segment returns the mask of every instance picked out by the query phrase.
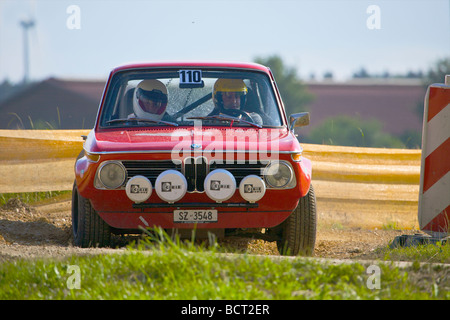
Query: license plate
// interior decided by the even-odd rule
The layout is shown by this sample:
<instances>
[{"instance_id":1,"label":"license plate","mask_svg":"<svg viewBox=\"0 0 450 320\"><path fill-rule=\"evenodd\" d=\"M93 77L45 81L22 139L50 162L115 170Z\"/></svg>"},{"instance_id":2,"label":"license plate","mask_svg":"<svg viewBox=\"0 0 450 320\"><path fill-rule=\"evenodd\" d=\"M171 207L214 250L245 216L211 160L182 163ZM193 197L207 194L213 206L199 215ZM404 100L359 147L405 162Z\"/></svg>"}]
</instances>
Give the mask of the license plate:
<instances>
[{"instance_id":1,"label":"license plate","mask_svg":"<svg viewBox=\"0 0 450 320\"><path fill-rule=\"evenodd\" d=\"M195 210L174 210L174 218L173 218L175 223L200 223L217 222L217 210L193 209Z\"/></svg>"}]
</instances>

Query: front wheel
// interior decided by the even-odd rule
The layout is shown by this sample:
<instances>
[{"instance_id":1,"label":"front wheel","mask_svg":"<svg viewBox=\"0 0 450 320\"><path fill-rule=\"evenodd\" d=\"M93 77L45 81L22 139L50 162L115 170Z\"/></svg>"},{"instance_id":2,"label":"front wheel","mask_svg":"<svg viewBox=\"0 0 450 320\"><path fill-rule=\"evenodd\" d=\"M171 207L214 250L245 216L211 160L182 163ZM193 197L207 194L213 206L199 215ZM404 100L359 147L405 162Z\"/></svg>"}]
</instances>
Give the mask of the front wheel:
<instances>
[{"instance_id":1,"label":"front wheel","mask_svg":"<svg viewBox=\"0 0 450 320\"><path fill-rule=\"evenodd\" d=\"M105 247L110 246L111 240L111 231L109 225L107 225L94 209L89 200L79 195L76 183L74 183L72 194L72 228L74 245L85 248L90 247Z\"/></svg>"},{"instance_id":2,"label":"front wheel","mask_svg":"<svg viewBox=\"0 0 450 320\"><path fill-rule=\"evenodd\" d=\"M308 194L300 199L298 205L291 214L281 225L281 238L277 242L277 246L280 254L298 256L296 255L313 256L316 238L316 199L313 187L311 184Z\"/></svg>"}]
</instances>

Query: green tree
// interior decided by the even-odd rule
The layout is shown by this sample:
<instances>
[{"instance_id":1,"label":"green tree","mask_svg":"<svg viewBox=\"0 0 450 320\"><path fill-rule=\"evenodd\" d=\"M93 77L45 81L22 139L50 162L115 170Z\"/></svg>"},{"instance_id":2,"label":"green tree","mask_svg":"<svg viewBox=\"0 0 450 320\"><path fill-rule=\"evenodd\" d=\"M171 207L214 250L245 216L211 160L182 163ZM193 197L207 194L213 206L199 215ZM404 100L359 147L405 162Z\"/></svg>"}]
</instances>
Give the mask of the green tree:
<instances>
[{"instance_id":1,"label":"green tree","mask_svg":"<svg viewBox=\"0 0 450 320\"><path fill-rule=\"evenodd\" d=\"M432 68L427 71L425 82L425 86L427 86L434 83L444 83L445 79L445 75L449 75L450 73L450 57L449 57L438 60Z\"/></svg>"},{"instance_id":2,"label":"green tree","mask_svg":"<svg viewBox=\"0 0 450 320\"><path fill-rule=\"evenodd\" d=\"M411 149L420 149L422 144L422 132L420 131L407 130L398 136L398 137L404 144L406 148Z\"/></svg>"},{"instance_id":3,"label":"green tree","mask_svg":"<svg viewBox=\"0 0 450 320\"><path fill-rule=\"evenodd\" d=\"M258 57L254 59L255 62L266 66L270 68L274 76L286 109L286 113L289 114L300 112L309 111L308 104L313 100L314 96L308 91L306 86L300 79L295 68L286 66L279 55L273 55L268 57Z\"/></svg>"},{"instance_id":4,"label":"green tree","mask_svg":"<svg viewBox=\"0 0 450 320\"><path fill-rule=\"evenodd\" d=\"M377 120L360 120L360 119L347 116L336 116L338 117L327 118L320 124L313 129L311 131L306 139L307 142L321 144L362 147L374 147L397 148L404 148L405 146L398 138L394 137L387 133L383 132L383 130L381 122Z\"/></svg>"},{"instance_id":5,"label":"green tree","mask_svg":"<svg viewBox=\"0 0 450 320\"><path fill-rule=\"evenodd\" d=\"M439 60L435 62L433 66L427 71L426 76L423 81L423 96L425 96L428 86L434 83L444 83L445 79L445 75L450 75L450 57L448 58L444 58ZM419 119L423 120L424 106L424 100L422 99L417 101L415 111Z\"/></svg>"}]
</instances>

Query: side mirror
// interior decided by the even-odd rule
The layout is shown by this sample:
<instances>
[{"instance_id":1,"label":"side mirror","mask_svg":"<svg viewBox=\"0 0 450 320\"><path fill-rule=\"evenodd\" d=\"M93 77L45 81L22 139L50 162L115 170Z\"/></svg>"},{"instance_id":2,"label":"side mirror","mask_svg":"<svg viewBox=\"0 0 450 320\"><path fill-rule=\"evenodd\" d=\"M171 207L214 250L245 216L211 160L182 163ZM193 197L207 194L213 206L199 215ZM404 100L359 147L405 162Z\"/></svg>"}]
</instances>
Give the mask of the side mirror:
<instances>
[{"instance_id":1,"label":"side mirror","mask_svg":"<svg viewBox=\"0 0 450 320\"><path fill-rule=\"evenodd\" d=\"M295 127L300 127L309 125L310 120L310 116L309 112L301 112L303 113L299 113L291 114L289 117L289 128L292 132L293 131Z\"/></svg>"}]
</instances>

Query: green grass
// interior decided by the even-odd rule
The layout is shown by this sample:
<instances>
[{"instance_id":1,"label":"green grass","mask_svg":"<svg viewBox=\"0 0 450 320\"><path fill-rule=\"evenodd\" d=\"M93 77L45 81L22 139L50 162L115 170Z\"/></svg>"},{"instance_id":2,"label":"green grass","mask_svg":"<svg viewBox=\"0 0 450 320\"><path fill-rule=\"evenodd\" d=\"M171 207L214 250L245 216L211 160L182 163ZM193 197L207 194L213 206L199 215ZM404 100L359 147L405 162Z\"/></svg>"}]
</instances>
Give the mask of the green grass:
<instances>
[{"instance_id":1,"label":"green grass","mask_svg":"<svg viewBox=\"0 0 450 320\"><path fill-rule=\"evenodd\" d=\"M411 261L415 262L438 263L445 263L450 264L450 243L442 244L438 242L437 244L422 245L406 247L402 247L393 249L385 249L384 260L393 261Z\"/></svg>"},{"instance_id":2,"label":"green grass","mask_svg":"<svg viewBox=\"0 0 450 320\"><path fill-rule=\"evenodd\" d=\"M20 199L23 203L30 204L37 204L41 202L45 202L51 200L55 201L59 199L69 199L72 191L70 190L68 191L53 191L39 192L17 193L6 193L0 194L0 207L6 204L8 200L16 198Z\"/></svg>"},{"instance_id":3,"label":"green grass","mask_svg":"<svg viewBox=\"0 0 450 320\"><path fill-rule=\"evenodd\" d=\"M381 299L385 300L398 299L408 300L417 299L450 299L450 269L436 265L422 265L421 262L450 263L450 244L442 244L392 249L384 248L377 255L379 259L413 261L409 268L399 268L392 264L379 263L379 290L367 287L372 275L368 266L358 263L335 265L305 258L285 259L276 259L248 254L234 255L225 254L229 249L216 244L212 246L190 242L172 241L158 229L145 240L127 247L125 254L120 253L89 256L75 256L65 259L41 259L37 260L23 259L4 261L0 255L0 299L145 299L178 300L189 299L237 300L260 299ZM0 195L0 206L12 198L18 198L27 203L37 203L70 197L70 191ZM80 289L69 289L74 280L79 279ZM72 265L80 271L79 278L72 270Z\"/></svg>"},{"instance_id":4,"label":"green grass","mask_svg":"<svg viewBox=\"0 0 450 320\"><path fill-rule=\"evenodd\" d=\"M384 230L396 230L400 229L397 222L393 221L389 221L388 223L383 225L382 228Z\"/></svg>"},{"instance_id":5,"label":"green grass","mask_svg":"<svg viewBox=\"0 0 450 320\"><path fill-rule=\"evenodd\" d=\"M366 266L358 263L334 265L303 258L287 259L271 259L267 257L244 254L240 255L225 255L217 244L211 247L190 242L172 241L163 235L156 240L142 242L138 245L128 247L125 254L121 253L90 256L76 256L63 260L17 260L0 263L0 299L152 299L171 300L196 299L205 300L234 299L238 300L269 299L403 299L450 299L450 283L449 270L441 267L422 267L416 264L407 269L400 269L390 264L379 264L379 289L370 289L367 285L375 274ZM81 273L73 273L69 266L75 266ZM79 283L79 289L71 289L70 285Z\"/></svg>"}]
</instances>

